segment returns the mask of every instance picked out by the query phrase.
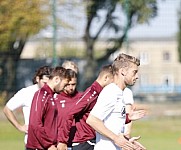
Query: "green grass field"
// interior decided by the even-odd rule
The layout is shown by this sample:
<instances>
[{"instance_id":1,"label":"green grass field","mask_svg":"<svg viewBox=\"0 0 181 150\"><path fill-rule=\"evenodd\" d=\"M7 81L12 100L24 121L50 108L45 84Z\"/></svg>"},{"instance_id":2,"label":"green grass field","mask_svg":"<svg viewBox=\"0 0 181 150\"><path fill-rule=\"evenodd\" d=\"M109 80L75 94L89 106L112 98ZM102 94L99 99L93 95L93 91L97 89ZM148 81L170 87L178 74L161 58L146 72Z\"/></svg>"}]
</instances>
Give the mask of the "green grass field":
<instances>
[{"instance_id":1,"label":"green grass field","mask_svg":"<svg viewBox=\"0 0 181 150\"><path fill-rule=\"evenodd\" d=\"M178 115L174 116L163 116L162 114L168 106L165 106L165 109L160 107L157 104L157 109L155 109L159 111L155 111L151 109L150 110L152 113L143 119L138 121L134 122L132 134L132 136L136 136L140 135L141 137L140 141L147 149L148 150L181 150L181 116ZM23 144L24 137L23 133L18 132L5 118L1 117L0 124L0 150L24 150L24 142ZM176 110L174 106L173 108L169 104L169 108L172 109ZM179 105L176 105L177 108L181 108L179 103Z\"/></svg>"},{"instance_id":2,"label":"green grass field","mask_svg":"<svg viewBox=\"0 0 181 150\"><path fill-rule=\"evenodd\" d=\"M24 147L24 142L22 141L24 141L23 137L24 139L24 134L19 132L8 122L4 120L3 119L0 123L0 150L22 150L26 149Z\"/></svg>"},{"instance_id":3,"label":"green grass field","mask_svg":"<svg viewBox=\"0 0 181 150\"><path fill-rule=\"evenodd\" d=\"M179 118L172 119L170 118L158 118L156 119L146 120L142 121L138 121L134 123L133 131L133 135L135 136L137 135L141 135L140 143L141 142L148 150L180 150L181 148L181 119Z\"/></svg>"}]
</instances>

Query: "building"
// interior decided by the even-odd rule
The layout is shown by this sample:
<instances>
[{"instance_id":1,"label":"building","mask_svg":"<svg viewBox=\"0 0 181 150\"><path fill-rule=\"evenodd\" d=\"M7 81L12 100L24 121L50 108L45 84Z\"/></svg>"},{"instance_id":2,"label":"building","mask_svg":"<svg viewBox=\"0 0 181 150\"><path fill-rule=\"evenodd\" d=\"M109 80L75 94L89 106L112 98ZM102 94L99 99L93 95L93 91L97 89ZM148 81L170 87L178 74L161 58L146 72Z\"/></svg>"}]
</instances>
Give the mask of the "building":
<instances>
[{"instance_id":1,"label":"building","mask_svg":"<svg viewBox=\"0 0 181 150\"><path fill-rule=\"evenodd\" d=\"M136 83L132 88L135 95L139 97L141 96L145 97L149 92L149 96L158 95L164 99L166 94L172 95L176 95L181 94L181 64L179 61L177 47L177 40L174 38L154 38L152 39L148 38L146 39L131 39L128 44L123 46L119 51L111 56L110 59L116 57L117 53L123 52L140 58L141 62L139 73L139 79ZM36 57L35 54L37 55L37 52L31 53L28 53L29 49L40 47L37 41L34 42L30 42L26 45L24 50L22 54L25 58ZM83 41L66 41L64 42L58 43L59 46L66 47L67 44L72 46L76 46L78 48L83 49L84 45ZM105 42L100 41L102 42L98 42L96 46L104 49ZM26 55L31 54L31 56ZM60 49L57 51L61 51ZM42 44L42 42L39 43Z\"/></svg>"}]
</instances>

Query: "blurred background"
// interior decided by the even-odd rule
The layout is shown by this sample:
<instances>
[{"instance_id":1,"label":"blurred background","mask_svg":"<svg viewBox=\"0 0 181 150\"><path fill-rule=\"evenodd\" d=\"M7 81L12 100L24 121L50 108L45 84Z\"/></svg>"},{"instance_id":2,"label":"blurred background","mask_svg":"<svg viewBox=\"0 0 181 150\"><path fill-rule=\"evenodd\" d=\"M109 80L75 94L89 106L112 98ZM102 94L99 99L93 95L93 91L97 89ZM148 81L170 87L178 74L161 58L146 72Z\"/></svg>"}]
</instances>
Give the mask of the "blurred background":
<instances>
[{"instance_id":1,"label":"blurred background","mask_svg":"<svg viewBox=\"0 0 181 150\"><path fill-rule=\"evenodd\" d=\"M78 90L82 91L90 85L94 81L101 66L112 62L119 53L126 53L138 57L141 61L141 65L139 71L139 79L135 85L131 87L137 108L144 108L148 110L148 116L142 120L135 122L133 133L142 136L141 142L150 150L168 150L172 149L177 150L181 149L181 130L179 126L181 125L181 28L181 0L83 0L33 0L29 1L25 0L1 0L0 5L0 103L2 109L6 103L13 94L22 88L31 85L34 72L41 66L45 65L56 66L60 65L66 60L71 60L76 62L79 68L79 77ZM0 113L0 141L2 148L7 147L6 150L18 147L17 149L23 149L23 135L17 132L7 121L3 114L1 108Z\"/></svg>"}]
</instances>

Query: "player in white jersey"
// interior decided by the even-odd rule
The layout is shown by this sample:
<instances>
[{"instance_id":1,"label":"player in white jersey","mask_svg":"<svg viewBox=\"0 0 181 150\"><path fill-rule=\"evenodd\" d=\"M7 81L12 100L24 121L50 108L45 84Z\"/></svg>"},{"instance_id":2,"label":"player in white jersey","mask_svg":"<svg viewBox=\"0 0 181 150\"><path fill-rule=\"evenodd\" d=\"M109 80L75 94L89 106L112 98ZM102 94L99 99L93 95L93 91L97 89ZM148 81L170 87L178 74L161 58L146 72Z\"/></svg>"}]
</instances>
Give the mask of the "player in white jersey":
<instances>
[{"instance_id":1,"label":"player in white jersey","mask_svg":"<svg viewBox=\"0 0 181 150\"><path fill-rule=\"evenodd\" d=\"M91 115L95 116L101 120L103 120L105 126L114 133L118 135L124 132L124 127L126 114L124 101L123 96L123 92L115 83L111 83L103 89L98 98L97 102L95 106L91 112ZM96 144L94 148L96 150L114 150L119 149L110 139L102 135L97 132L96 135Z\"/></svg>"},{"instance_id":2,"label":"player in white jersey","mask_svg":"<svg viewBox=\"0 0 181 150\"><path fill-rule=\"evenodd\" d=\"M40 88L48 81L51 70L51 68L47 66L42 66L44 67L40 67L36 72L33 79L33 85L29 86L25 88L20 89L6 104L3 111L7 118L14 127L21 132L25 132L25 136L24 141L26 145L27 139L28 128L29 120L30 110L33 97L36 91ZM22 108L23 113L24 117L24 125L20 124L14 112L19 108Z\"/></svg>"},{"instance_id":3,"label":"player in white jersey","mask_svg":"<svg viewBox=\"0 0 181 150\"><path fill-rule=\"evenodd\" d=\"M129 150L142 150L143 148L133 142L124 137L124 124L126 121L126 113L125 106L126 108L125 102L123 96L123 90L129 85L134 85L134 84L138 78L138 66L140 65L140 61L134 57L124 54L120 54L114 61L112 65L113 69L114 81L106 87L103 89L98 98L97 102L91 112L86 122L96 130L96 144L94 148L94 150L122 150L120 149ZM143 112L140 111L140 116L144 116Z\"/></svg>"}]
</instances>

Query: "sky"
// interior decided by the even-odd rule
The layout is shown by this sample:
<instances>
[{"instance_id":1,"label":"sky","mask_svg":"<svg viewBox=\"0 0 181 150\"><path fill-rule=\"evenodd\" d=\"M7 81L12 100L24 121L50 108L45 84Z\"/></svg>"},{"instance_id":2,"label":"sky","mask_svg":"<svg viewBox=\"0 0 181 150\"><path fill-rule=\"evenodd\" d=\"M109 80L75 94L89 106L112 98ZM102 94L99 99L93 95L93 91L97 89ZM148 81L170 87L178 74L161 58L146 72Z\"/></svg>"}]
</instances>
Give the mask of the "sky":
<instances>
[{"instance_id":1,"label":"sky","mask_svg":"<svg viewBox=\"0 0 181 150\"><path fill-rule=\"evenodd\" d=\"M181 8L181 0L168 0L162 1L164 0L159 0L158 3L158 16L151 20L149 24L139 25L138 25L130 30L129 33L129 37L171 37L175 36L178 31L178 9Z\"/></svg>"}]
</instances>

